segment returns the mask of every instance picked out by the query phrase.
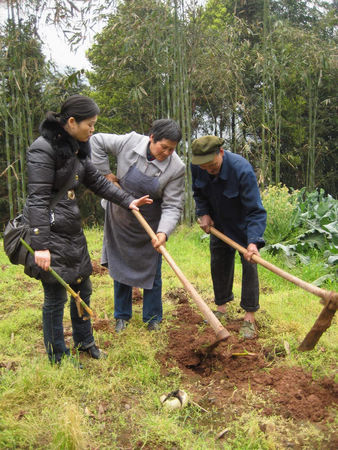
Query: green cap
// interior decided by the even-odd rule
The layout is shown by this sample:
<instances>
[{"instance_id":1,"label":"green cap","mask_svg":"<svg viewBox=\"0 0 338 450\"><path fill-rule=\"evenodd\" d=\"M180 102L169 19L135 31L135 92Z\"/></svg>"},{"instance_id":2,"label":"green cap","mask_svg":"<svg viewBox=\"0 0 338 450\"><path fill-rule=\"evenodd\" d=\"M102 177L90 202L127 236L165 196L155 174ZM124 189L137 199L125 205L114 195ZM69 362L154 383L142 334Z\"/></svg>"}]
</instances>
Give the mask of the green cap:
<instances>
[{"instance_id":1,"label":"green cap","mask_svg":"<svg viewBox=\"0 0 338 450\"><path fill-rule=\"evenodd\" d=\"M224 143L224 139L215 136L207 135L194 140L192 143L192 164L196 165L200 165L205 164L212 161L216 153Z\"/></svg>"}]
</instances>

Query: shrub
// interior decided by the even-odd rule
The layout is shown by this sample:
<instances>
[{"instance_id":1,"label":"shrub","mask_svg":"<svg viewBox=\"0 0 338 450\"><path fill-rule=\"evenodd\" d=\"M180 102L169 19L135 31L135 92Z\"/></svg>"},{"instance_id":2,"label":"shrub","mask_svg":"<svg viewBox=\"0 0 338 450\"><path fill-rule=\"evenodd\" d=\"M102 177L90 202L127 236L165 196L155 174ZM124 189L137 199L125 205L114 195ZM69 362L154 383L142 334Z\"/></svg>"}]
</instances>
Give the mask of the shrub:
<instances>
[{"instance_id":1,"label":"shrub","mask_svg":"<svg viewBox=\"0 0 338 450\"><path fill-rule=\"evenodd\" d=\"M320 254L324 266L329 272L315 282L319 285L328 280L333 280L337 275L337 270L331 266L338 265L338 201L331 196L326 194L322 189L309 192L304 188L299 191L292 191L290 194L285 186L269 186L262 194L263 203L268 213L265 237L267 244L266 250L274 254L281 254L289 266L293 265L297 258L304 264L308 264L312 255Z\"/></svg>"},{"instance_id":2,"label":"shrub","mask_svg":"<svg viewBox=\"0 0 338 450\"><path fill-rule=\"evenodd\" d=\"M298 191L291 191L285 186L279 185L269 185L261 194L263 204L267 212L267 226L264 235L266 242L270 245L284 241L292 233L297 215L297 207Z\"/></svg>"}]
</instances>

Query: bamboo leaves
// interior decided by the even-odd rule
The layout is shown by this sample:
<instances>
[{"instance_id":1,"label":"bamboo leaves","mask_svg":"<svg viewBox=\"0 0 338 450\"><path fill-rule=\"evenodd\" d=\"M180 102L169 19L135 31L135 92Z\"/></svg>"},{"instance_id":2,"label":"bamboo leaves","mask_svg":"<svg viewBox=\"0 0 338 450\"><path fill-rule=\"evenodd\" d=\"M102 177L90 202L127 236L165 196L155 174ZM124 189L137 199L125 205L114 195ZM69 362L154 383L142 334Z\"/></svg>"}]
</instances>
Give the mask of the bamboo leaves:
<instances>
[{"instance_id":1,"label":"bamboo leaves","mask_svg":"<svg viewBox=\"0 0 338 450\"><path fill-rule=\"evenodd\" d=\"M0 31L1 46L0 55L0 63L1 79L0 118L4 131L0 139L4 141L6 164L6 169L2 169L2 175L6 175L7 183L9 214L11 218L23 207L26 195L25 150L32 140L33 132L33 125L35 112L34 103L38 101L39 88L38 83L42 73L36 69L43 60L40 49L31 32L31 23L24 22L18 18L14 8L8 8L9 16L7 22Z\"/></svg>"}]
</instances>

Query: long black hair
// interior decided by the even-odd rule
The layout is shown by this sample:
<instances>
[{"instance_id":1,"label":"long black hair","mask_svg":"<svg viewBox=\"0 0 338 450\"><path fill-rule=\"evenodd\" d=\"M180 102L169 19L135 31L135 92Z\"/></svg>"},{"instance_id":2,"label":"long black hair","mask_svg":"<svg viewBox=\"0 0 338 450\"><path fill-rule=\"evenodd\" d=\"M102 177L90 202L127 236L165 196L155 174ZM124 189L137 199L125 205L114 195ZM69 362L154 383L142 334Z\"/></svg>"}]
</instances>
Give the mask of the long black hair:
<instances>
[{"instance_id":1,"label":"long black hair","mask_svg":"<svg viewBox=\"0 0 338 450\"><path fill-rule=\"evenodd\" d=\"M91 98L77 94L70 97L62 104L60 112L56 113L52 111L47 112L46 116L46 120L50 122L56 122L63 127L67 122L70 117L74 117L74 118L78 123L84 120L95 116L99 114L100 112L98 105Z\"/></svg>"}]
</instances>

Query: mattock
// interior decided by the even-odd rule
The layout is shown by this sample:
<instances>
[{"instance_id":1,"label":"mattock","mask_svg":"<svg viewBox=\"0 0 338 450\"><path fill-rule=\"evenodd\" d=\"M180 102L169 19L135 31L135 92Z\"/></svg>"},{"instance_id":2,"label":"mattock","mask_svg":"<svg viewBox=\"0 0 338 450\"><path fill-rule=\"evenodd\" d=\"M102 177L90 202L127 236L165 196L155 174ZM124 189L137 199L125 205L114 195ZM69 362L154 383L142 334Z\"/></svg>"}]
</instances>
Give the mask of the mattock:
<instances>
[{"instance_id":1,"label":"mattock","mask_svg":"<svg viewBox=\"0 0 338 450\"><path fill-rule=\"evenodd\" d=\"M231 335L228 331L221 323L204 301L193 286L188 280L170 255L165 246L161 245L158 249L159 251L164 257L179 279L198 307L208 324L210 324L216 335L216 342L211 346L215 347L219 343L227 339ZM152 239L158 239L155 233L143 216L139 211L132 209L131 211L135 216L141 225L150 237ZM121 188L118 182L114 180L114 184L118 187Z\"/></svg>"},{"instance_id":2,"label":"mattock","mask_svg":"<svg viewBox=\"0 0 338 450\"><path fill-rule=\"evenodd\" d=\"M182 283L184 287L195 302L208 324L210 324L214 331L215 332L217 341L212 345L215 346L219 342L223 341L231 335L226 328L221 323L211 310L198 293L192 284L188 280L163 245L160 245L159 250ZM132 212L148 234L151 239L158 239L155 233L139 211L132 210Z\"/></svg>"},{"instance_id":3,"label":"mattock","mask_svg":"<svg viewBox=\"0 0 338 450\"><path fill-rule=\"evenodd\" d=\"M79 317L83 318L83 320L88 320L90 316L91 317L94 317L94 313L90 307L82 300L79 294L79 292L77 293L53 270L50 266L48 270L58 281L67 291L73 297L76 304L77 309ZM34 256L34 251L24 239L20 238L21 243L25 246L28 251ZM89 316L84 317L83 316L83 309L87 312Z\"/></svg>"},{"instance_id":4,"label":"mattock","mask_svg":"<svg viewBox=\"0 0 338 450\"><path fill-rule=\"evenodd\" d=\"M338 306L338 293L334 291L328 291L306 282L290 274L265 260L259 256L254 254L252 260L285 279L307 291L321 298L321 302L325 305L323 309L315 323L298 348L301 351L307 351L313 349L326 329L330 327L333 318ZM210 233L214 235L218 238L243 254L247 251L246 249L210 225Z\"/></svg>"}]
</instances>

